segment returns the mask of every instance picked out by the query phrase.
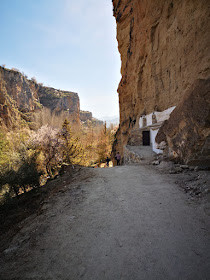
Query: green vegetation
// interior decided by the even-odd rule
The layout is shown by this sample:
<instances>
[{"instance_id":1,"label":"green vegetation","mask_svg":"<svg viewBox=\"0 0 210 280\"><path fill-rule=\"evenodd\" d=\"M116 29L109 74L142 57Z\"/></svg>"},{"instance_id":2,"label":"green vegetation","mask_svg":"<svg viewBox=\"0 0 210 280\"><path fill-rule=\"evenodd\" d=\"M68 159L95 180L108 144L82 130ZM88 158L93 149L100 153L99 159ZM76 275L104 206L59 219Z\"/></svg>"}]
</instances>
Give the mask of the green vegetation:
<instances>
[{"instance_id":1,"label":"green vegetation","mask_svg":"<svg viewBox=\"0 0 210 280\"><path fill-rule=\"evenodd\" d=\"M43 107L41 103L35 100L34 101L34 102L37 108L42 109Z\"/></svg>"},{"instance_id":2,"label":"green vegetation","mask_svg":"<svg viewBox=\"0 0 210 280\"><path fill-rule=\"evenodd\" d=\"M48 91L45 96L42 96L42 99L51 100L55 99L59 99L60 98L59 94L54 91L50 90L52 91Z\"/></svg>"},{"instance_id":3,"label":"green vegetation","mask_svg":"<svg viewBox=\"0 0 210 280\"><path fill-rule=\"evenodd\" d=\"M62 128L60 136L63 142L63 159L64 163L69 164L80 164L83 160L84 150L79 138L78 137L74 138L70 126L69 122L66 120L65 120L62 126Z\"/></svg>"},{"instance_id":4,"label":"green vegetation","mask_svg":"<svg viewBox=\"0 0 210 280\"><path fill-rule=\"evenodd\" d=\"M35 101L36 106L42 109L34 113L20 112L17 107L15 102L8 94L5 86L5 82L0 78L0 88L5 108L10 108L9 123L10 131L7 131L5 125L0 132L0 203L4 203L9 199L15 197L19 197L20 195L45 184L49 178L51 179L58 175L64 165L70 166L72 165L95 166L106 160L106 156L110 157L112 144L114 137L115 131L92 120L79 124L70 123L66 120L72 118L69 111L63 111L58 114L54 113L48 108L42 108L41 104ZM53 89L47 89L46 95L56 98L60 98L61 92ZM62 91L62 96L71 95L71 93Z\"/></svg>"},{"instance_id":5,"label":"green vegetation","mask_svg":"<svg viewBox=\"0 0 210 280\"><path fill-rule=\"evenodd\" d=\"M12 131L6 133L0 132L0 185L1 203L10 197L18 196L41 185L45 184L48 178L54 178L62 168L63 165L77 165L90 166L101 162L105 160L106 156L110 156L113 134L110 129L102 126L96 128L89 123L89 127L83 127L79 130L74 127L71 128L68 121L65 119L60 129L54 128L48 125L43 125L36 131L32 131L26 128Z\"/></svg>"},{"instance_id":6,"label":"green vegetation","mask_svg":"<svg viewBox=\"0 0 210 280\"><path fill-rule=\"evenodd\" d=\"M38 170L36 167L36 163L37 153L33 150L27 145L27 141L29 137L28 131L24 129L20 132L11 132L6 134L1 131L0 137L1 141L0 150L0 189L3 196L8 192L10 196L18 195L20 193L24 192L28 189L39 186L39 181L38 179L40 175Z\"/></svg>"},{"instance_id":7,"label":"green vegetation","mask_svg":"<svg viewBox=\"0 0 210 280\"><path fill-rule=\"evenodd\" d=\"M115 132L109 128L109 130L106 126L106 122L103 129L101 132L100 131L98 144L97 146L98 162L105 162L106 158L106 157L110 157L111 152L112 148L112 144L114 140L114 138Z\"/></svg>"}]
</instances>

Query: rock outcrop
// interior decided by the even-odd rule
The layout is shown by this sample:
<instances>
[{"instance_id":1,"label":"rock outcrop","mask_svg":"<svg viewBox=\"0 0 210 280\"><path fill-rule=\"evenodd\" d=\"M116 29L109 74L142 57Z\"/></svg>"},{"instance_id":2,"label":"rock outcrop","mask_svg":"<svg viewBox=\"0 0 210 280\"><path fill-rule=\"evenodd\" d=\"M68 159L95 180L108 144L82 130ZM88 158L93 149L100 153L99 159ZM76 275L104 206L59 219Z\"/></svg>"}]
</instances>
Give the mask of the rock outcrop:
<instances>
[{"instance_id":1,"label":"rock outcrop","mask_svg":"<svg viewBox=\"0 0 210 280\"><path fill-rule=\"evenodd\" d=\"M80 114L80 120L83 122L87 122L89 119L89 121L92 120L92 113L88 111L82 111L81 109Z\"/></svg>"},{"instance_id":2,"label":"rock outcrop","mask_svg":"<svg viewBox=\"0 0 210 280\"><path fill-rule=\"evenodd\" d=\"M169 120L166 121L160 129L156 138L157 143L166 142L167 144L167 154L178 159L179 161L183 161L191 165L199 165L210 166L210 79L205 80L197 80L193 86L189 90L183 99L172 113Z\"/></svg>"},{"instance_id":3,"label":"rock outcrop","mask_svg":"<svg viewBox=\"0 0 210 280\"><path fill-rule=\"evenodd\" d=\"M173 106L177 106L170 118L159 133L156 140L165 139L169 147L168 151L177 156L183 161L198 163L203 161L208 162L207 148L210 131L209 122L209 100L205 105L205 113L197 108L203 105L209 94L205 95L209 86L210 69L209 65L210 57L210 24L209 20L210 4L209 0L192 0L184 1L180 0L174 1L170 0L113 0L113 10L117 25L117 34L118 46L122 62L121 70L122 78L118 87L120 111L120 126L113 151L119 151L123 154L123 147L127 144L133 129L138 129L140 115L147 115L155 111L163 111ZM184 152L178 149L178 144L186 147ZM197 130L190 139L190 130ZM185 110L183 114L180 113Z\"/></svg>"},{"instance_id":4,"label":"rock outcrop","mask_svg":"<svg viewBox=\"0 0 210 280\"><path fill-rule=\"evenodd\" d=\"M12 98L7 94L7 89L6 91L5 82L1 79L1 75L0 78L0 127L4 128L5 129L9 127L12 128L19 126L21 123L21 119L20 114L17 108L16 104Z\"/></svg>"},{"instance_id":5,"label":"rock outcrop","mask_svg":"<svg viewBox=\"0 0 210 280\"><path fill-rule=\"evenodd\" d=\"M94 126L99 126L103 125L103 121L95 118L92 116L92 112L86 111L81 110L80 113L80 120L85 126L89 126L90 124Z\"/></svg>"},{"instance_id":6,"label":"rock outcrop","mask_svg":"<svg viewBox=\"0 0 210 280\"><path fill-rule=\"evenodd\" d=\"M45 87L41 86L38 91L38 94L40 102L43 106L48 108L53 112L58 115L63 111L67 112L68 118L72 123L80 124L80 102L78 94L74 92L65 91L59 90L49 87Z\"/></svg>"}]
</instances>

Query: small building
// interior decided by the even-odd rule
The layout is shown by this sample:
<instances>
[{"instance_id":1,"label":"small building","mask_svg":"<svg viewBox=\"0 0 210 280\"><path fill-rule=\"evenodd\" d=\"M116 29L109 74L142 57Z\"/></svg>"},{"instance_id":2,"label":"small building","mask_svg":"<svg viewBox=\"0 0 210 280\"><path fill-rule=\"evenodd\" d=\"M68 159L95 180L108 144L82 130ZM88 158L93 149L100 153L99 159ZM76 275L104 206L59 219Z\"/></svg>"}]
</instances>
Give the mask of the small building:
<instances>
[{"instance_id":1,"label":"small building","mask_svg":"<svg viewBox=\"0 0 210 280\"><path fill-rule=\"evenodd\" d=\"M161 112L155 111L147 115L142 115L139 120L139 125L138 134L140 135L140 139L141 145L146 146L152 146L152 150L156 153L159 154L163 152L162 150L158 149L158 146L155 140L157 134L164 121L169 119L170 115L175 108L177 106L173 106Z\"/></svg>"}]
</instances>

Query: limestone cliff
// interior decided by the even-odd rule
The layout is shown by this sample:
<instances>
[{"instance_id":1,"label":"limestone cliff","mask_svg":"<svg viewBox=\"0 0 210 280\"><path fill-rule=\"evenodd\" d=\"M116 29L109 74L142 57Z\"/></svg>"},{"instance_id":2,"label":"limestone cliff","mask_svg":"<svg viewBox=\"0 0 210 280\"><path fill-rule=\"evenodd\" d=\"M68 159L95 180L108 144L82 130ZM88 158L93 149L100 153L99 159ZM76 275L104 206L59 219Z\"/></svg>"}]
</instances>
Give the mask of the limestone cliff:
<instances>
[{"instance_id":1,"label":"limestone cliff","mask_svg":"<svg viewBox=\"0 0 210 280\"><path fill-rule=\"evenodd\" d=\"M97 119L92 116L92 112L86 111L81 110L80 113L80 118L81 122L85 125L89 125L90 123L94 126L99 126L103 125L103 121Z\"/></svg>"},{"instance_id":2,"label":"limestone cliff","mask_svg":"<svg viewBox=\"0 0 210 280\"><path fill-rule=\"evenodd\" d=\"M25 119L25 123L30 122L32 113L44 107L48 108L57 115L63 111L67 112L67 116L71 122L79 124L80 122L80 103L79 99L78 94L73 92L63 91L48 87L43 86L39 84L33 80L28 80L24 75L17 71L7 69L0 67L0 126L10 128L18 127L23 124Z\"/></svg>"},{"instance_id":3,"label":"limestone cliff","mask_svg":"<svg viewBox=\"0 0 210 280\"><path fill-rule=\"evenodd\" d=\"M58 90L53 88L41 86L38 91L39 98L40 102L43 106L48 108L50 109L57 114L59 114L63 111L69 112L68 113L68 117L71 121L71 122L79 124L80 122L80 102L78 94L73 92Z\"/></svg>"},{"instance_id":4,"label":"limestone cliff","mask_svg":"<svg viewBox=\"0 0 210 280\"><path fill-rule=\"evenodd\" d=\"M117 25L117 34L118 46L121 57L122 64L121 69L122 78L118 87L120 111L120 128L117 134L117 140L114 147L114 151L118 150L123 151L123 146L126 145L133 129L138 128L139 119L142 114L146 115L156 111L162 111L173 106L177 106L172 115L174 121L168 120L168 126L172 125L175 131L177 126L183 129L178 138L174 137L171 129L169 134L167 131L168 127L164 127L164 134L170 149L176 153L175 146L179 143L184 143L189 140L186 134L189 134L190 129L194 130L194 125L196 121L196 117L203 120L196 124L197 130L200 146L195 149L197 140L194 139L190 145L184 144L186 147L185 153L179 158L184 161L190 161L198 151L203 149L210 132L208 117L209 103L209 95L205 94L209 85L210 69L209 65L210 57L210 23L209 19L210 9L210 2L207 0L134 0L113 0L113 10ZM180 117L180 110L196 103L201 104L202 107L205 102L205 116L201 116L198 109L195 116L191 118L188 122L189 114L181 114L186 128L189 124L188 132L184 129ZM179 117L179 121L175 122L176 116ZM195 110L193 105L190 110ZM193 92L196 87L196 94Z\"/></svg>"},{"instance_id":5,"label":"limestone cliff","mask_svg":"<svg viewBox=\"0 0 210 280\"><path fill-rule=\"evenodd\" d=\"M12 98L7 94L7 89L6 91L5 82L1 79L1 75L0 78L0 127L1 127L5 129L9 127L12 128L19 126L21 123L21 119L20 114L17 108L16 104Z\"/></svg>"}]
</instances>

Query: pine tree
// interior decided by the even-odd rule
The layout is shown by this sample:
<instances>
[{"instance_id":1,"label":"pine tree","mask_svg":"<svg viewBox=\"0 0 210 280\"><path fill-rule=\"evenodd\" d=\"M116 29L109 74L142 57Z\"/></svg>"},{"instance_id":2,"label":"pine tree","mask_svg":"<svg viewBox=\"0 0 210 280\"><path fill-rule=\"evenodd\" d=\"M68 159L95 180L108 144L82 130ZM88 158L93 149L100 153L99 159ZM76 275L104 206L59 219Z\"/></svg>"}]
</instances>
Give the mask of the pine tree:
<instances>
[{"instance_id":1,"label":"pine tree","mask_svg":"<svg viewBox=\"0 0 210 280\"><path fill-rule=\"evenodd\" d=\"M79 164L83 160L83 156L84 152L83 148L78 137L76 138L73 137L71 129L69 122L65 119L65 120L62 126L61 134L61 138L63 141L62 149L63 155L63 159L64 163L69 164Z\"/></svg>"}]
</instances>

